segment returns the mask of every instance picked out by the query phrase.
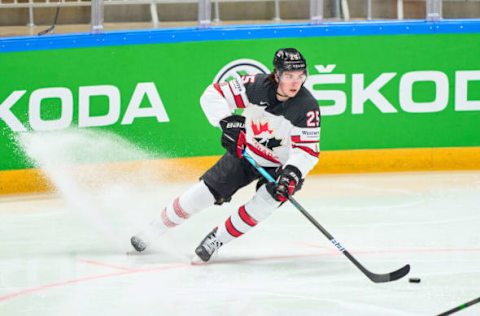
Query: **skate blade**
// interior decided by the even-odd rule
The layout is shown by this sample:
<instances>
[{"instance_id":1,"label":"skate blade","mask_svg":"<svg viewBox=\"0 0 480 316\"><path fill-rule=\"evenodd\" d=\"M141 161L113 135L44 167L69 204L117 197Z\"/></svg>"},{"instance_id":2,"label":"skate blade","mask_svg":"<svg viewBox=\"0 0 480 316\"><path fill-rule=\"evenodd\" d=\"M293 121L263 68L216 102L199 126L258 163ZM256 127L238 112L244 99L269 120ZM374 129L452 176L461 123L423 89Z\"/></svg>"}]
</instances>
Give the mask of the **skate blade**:
<instances>
[{"instance_id":1,"label":"skate blade","mask_svg":"<svg viewBox=\"0 0 480 316\"><path fill-rule=\"evenodd\" d=\"M201 259L201 258L196 255L193 255L193 256L190 263L192 265L203 265L208 264Z\"/></svg>"},{"instance_id":2,"label":"skate blade","mask_svg":"<svg viewBox=\"0 0 480 316\"><path fill-rule=\"evenodd\" d=\"M149 255L150 253L151 252L144 250L146 251L139 252L135 250L130 250L126 252L126 255L129 256L138 256Z\"/></svg>"}]
</instances>

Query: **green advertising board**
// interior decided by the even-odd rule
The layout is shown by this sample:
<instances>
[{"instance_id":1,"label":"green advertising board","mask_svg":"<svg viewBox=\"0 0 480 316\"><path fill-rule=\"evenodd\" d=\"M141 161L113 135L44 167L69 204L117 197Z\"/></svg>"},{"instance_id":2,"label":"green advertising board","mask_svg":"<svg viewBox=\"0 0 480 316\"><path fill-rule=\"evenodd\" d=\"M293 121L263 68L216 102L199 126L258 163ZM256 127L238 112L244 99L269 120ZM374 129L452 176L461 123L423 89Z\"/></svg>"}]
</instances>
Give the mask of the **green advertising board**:
<instances>
[{"instance_id":1,"label":"green advertising board","mask_svg":"<svg viewBox=\"0 0 480 316\"><path fill-rule=\"evenodd\" d=\"M323 151L361 149L462 147L480 146L480 32L467 34L455 33L319 36L214 40L125 44L47 49L9 51L0 53L0 157L0 171L33 167L13 140L17 134L27 131L49 131L71 128L103 130L114 133L148 151L155 157L187 157L217 155L224 153L219 141L220 131L209 124L199 105L199 99L204 89L216 79L229 77L227 71L264 72L270 70L274 51L281 47L295 47L303 53L308 62L309 78L305 84L318 100L322 114L321 147Z\"/></svg>"}]
</instances>

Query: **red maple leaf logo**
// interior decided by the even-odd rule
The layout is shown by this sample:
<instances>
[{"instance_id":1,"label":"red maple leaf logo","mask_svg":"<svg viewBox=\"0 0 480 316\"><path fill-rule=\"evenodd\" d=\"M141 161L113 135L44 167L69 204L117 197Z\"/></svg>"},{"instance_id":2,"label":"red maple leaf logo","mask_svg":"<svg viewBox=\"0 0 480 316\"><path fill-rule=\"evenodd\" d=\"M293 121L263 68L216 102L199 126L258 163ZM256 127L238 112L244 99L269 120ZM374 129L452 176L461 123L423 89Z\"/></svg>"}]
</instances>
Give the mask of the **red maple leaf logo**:
<instances>
[{"instance_id":1,"label":"red maple leaf logo","mask_svg":"<svg viewBox=\"0 0 480 316\"><path fill-rule=\"evenodd\" d=\"M252 121L252 129L255 136L259 135L264 132L269 132L267 133L272 134L273 130L269 130L268 123L260 123L256 124L256 123Z\"/></svg>"}]
</instances>

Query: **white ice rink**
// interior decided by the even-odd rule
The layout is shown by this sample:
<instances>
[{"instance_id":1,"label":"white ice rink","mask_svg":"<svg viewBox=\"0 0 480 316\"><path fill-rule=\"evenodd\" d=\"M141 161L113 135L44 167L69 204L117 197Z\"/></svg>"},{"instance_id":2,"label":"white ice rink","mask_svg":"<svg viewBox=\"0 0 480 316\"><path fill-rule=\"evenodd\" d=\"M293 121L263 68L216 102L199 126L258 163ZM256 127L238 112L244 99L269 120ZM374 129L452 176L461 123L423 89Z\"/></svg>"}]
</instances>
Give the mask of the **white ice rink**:
<instances>
[{"instance_id":1,"label":"white ice rink","mask_svg":"<svg viewBox=\"0 0 480 316\"><path fill-rule=\"evenodd\" d=\"M230 204L205 210L166 235L145 254L130 254L129 236L156 214L164 204L187 188L190 183L151 186L144 188L112 185L100 188L69 189L60 194L0 198L0 315L309 315L435 315L480 296L480 172L457 172L393 173L384 174L310 176L301 192L297 193L297 200L368 269L378 273L386 273L409 263L413 268L406 278L391 283L374 284L333 247L323 235L290 205L285 205L248 234L223 247L213 263L194 267L189 262L197 243L215 226L222 224L228 215L251 196L254 187L248 187L241 191ZM457 315L480 315L480 303L461 311ZM421 284L408 283L408 277L420 277Z\"/></svg>"}]
</instances>

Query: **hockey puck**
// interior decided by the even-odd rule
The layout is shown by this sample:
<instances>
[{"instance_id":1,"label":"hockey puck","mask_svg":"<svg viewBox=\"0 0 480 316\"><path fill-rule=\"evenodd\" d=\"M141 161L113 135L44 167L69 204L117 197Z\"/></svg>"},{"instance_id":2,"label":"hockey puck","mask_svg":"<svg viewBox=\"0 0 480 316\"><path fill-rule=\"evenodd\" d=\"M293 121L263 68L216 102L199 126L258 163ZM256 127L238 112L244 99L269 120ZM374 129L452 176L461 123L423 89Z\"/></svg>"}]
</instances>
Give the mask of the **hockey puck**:
<instances>
[{"instance_id":1,"label":"hockey puck","mask_svg":"<svg viewBox=\"0 0 480 316\"><path fill-rule=\"evenodd\" d=\"M421 281L421 279L419 278L409 278L409 282L412 283L420 283Z\"/></svg>"}]
</instances>

